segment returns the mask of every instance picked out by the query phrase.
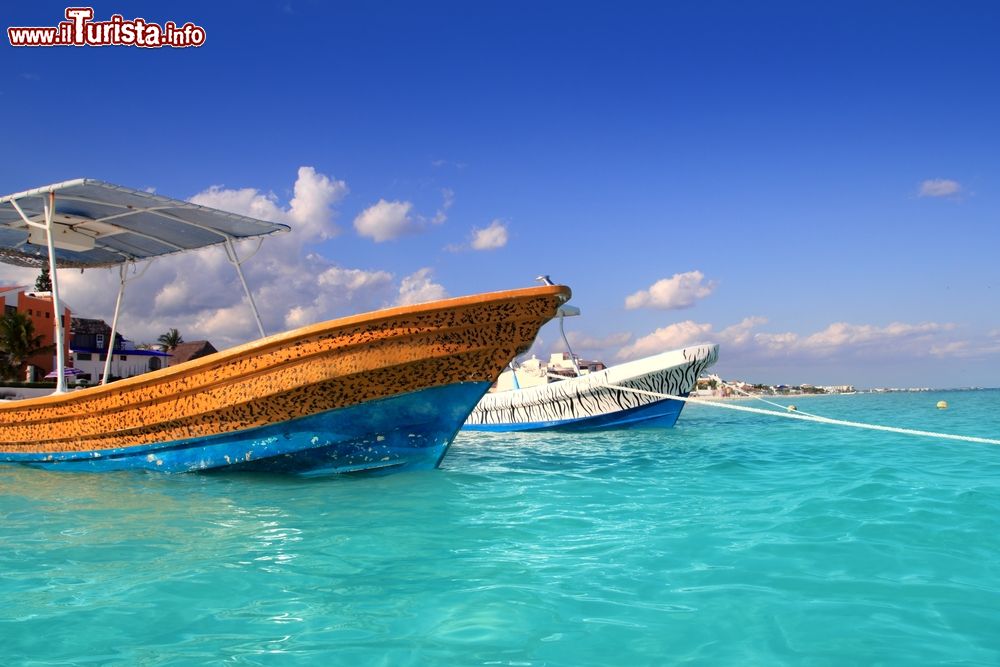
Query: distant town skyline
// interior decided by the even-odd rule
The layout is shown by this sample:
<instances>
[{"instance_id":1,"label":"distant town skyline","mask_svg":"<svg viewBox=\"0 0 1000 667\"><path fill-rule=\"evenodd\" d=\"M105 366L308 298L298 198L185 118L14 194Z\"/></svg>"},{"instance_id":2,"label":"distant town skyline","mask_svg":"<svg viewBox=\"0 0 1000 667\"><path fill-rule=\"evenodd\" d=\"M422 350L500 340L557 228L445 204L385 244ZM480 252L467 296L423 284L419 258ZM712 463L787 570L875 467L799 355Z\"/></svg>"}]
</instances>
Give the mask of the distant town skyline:
<instances>
[{"instance_id":1,"label":"distant town skyline","mask_svg":"<svg viewBox=\"0 0 1000 667\"><path fill-rule=\"evenodd\" d=\"M80 47L14 48L4 41L0 86L7 129L0 195L75 177L95 178L290 224L293 232L271 240L244 267L269 332L384 306L527 285L540 273L572 286L582 316L565 322L575 353L610 364L699 341L720 343L719 375L764 383L918 387L1000 386L1000 269L998 241L1000 91L994 84L1000 59L1000 9L991 3L932 4L672 3L352 4L292 0L268 5L139 2L94 5L95 21L115 15L203 27L204 45L190 48ZM152 341L170 327L220 348L255 337L255 327L234 273L220 249L156 261L127 292L120 328L135 342ZM105 270L61 271L59 279L74 314L110 321L118 275ZM8 7L5 27L57 25L67 6L42 2ZM37 271L0 265L0 284L34 284ZM533 349L541 356L564 349L556 326L548 325Z\"/></svg>"}]
</instances>

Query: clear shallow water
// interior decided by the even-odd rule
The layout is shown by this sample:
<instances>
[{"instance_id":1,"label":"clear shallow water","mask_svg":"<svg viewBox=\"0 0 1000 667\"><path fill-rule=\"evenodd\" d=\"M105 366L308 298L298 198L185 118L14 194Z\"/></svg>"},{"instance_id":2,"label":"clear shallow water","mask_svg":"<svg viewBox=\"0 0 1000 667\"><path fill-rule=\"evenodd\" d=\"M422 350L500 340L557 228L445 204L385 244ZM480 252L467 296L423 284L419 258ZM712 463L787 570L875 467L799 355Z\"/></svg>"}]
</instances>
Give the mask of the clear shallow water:
<instances>
[{"instance_id":1,"label":"clear shallow water","mask_svg":"<svg viewBox=\"0 0 1000 667\"><path fill-rule=\"evenodd\" d=\"M773 419L689 405L673 430L583 435L460 434L439 471L322 480L250 475L62 474L0 466L0 663L15 665L357 664L372 665L595 665L732 664L887 665L1000 663L1000 447L924 439ZM832 417L1000 438L1000 391L795 398L799 408ZM952 405L946 412L933 409L942 397Z\"/></svg>"}]
</instances>

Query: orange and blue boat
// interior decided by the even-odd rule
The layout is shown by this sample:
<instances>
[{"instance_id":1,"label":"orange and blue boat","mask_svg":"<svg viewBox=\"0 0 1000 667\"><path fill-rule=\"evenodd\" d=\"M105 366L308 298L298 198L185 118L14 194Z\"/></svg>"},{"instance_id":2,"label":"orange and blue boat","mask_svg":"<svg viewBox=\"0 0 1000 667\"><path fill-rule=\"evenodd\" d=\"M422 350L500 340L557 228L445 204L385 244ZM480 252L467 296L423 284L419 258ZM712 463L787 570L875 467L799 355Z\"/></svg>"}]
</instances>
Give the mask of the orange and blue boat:
<instances>
[{"instance_id":1,"label":"orange and blue boat","mask_svg":"<svg viewBox=\"0 0 1000 667\"><path fill-rule=\"evenodd\" d=\"M566 286L542 286L456 298L341 318L268 337L172 367L89 388L66 392L60 317L56 319L58 386L54 395L0 403L0 463L70 471L105 471L139 469L167 472L205 471L222 469L317 474L435 468L470 412L511 359L529 348L539 329L571 295ZM221 243L239 272L235 241L285 232L283 226L93 180L78 179L0 198L0 260L29 266L50 265L54 305L59 313L57 267L89 268L127 264Z\"/></svg>"}]
</instances>

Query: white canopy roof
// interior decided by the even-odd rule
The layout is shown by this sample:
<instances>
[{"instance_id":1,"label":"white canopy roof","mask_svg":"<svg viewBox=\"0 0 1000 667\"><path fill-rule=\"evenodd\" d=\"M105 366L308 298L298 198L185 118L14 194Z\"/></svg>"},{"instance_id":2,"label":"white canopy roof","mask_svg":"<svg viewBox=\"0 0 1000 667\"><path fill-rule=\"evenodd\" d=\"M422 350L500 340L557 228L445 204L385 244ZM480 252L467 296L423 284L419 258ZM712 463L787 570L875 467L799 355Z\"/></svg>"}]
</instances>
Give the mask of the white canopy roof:
<instances>
[{"instance_id":1,"label":"white canopy roof","mask_svg":"<svg viewBox=\"0 0 1000 667\"><path fill-rule=\"evenodd\" d=\"M48 253L44 230L27 226L17 207L31 220L45 224L44 209L52 192L56 196L52 230L58 266L81 268L110 266L247 238L260 237L288 231L289 226L252 218L150 193L90 179L77 179L0 197L0 261L23 266L40 266L47 261Z\"/></svg>"}]
</instances>

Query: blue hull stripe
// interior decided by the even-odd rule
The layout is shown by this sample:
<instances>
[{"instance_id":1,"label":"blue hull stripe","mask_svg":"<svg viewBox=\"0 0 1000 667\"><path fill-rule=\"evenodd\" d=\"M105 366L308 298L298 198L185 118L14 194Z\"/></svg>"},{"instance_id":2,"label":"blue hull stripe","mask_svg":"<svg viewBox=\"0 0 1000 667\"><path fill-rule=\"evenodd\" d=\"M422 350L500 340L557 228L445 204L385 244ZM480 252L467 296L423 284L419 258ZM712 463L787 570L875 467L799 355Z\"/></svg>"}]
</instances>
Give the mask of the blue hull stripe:
<instances>
[{"instance_id":1,"label":"blue hull stripe","mask_svg":"<svg viewBox=\"0 0 1000 667\"><path fill-rule=\"evenodd\" d=\"M628 409L591 417L573 419L538 422L516 423L466 424L461 428L472 431L506 432L521 431L564 431L569 432L629 428L671 428L676 422L684 405L682 401L668 399Z\"/></svg>"},{"instance_id":2,"label":"blue hull stripe","mask_svg":"<svg viewBox=\"0 0 1000 667\"><path fill-rule=\"evenodd\" d=\"M64 471L105 471L133 469L179 472L220 469L287 472L305 474L317 474L407 468L434 468L439 464L451 442L472 408L490 386L484 382L467 382L435 387L270 425L222 435L108 450L54 453L0 453L0 462Z\"/></svg>"}]
</instances>

